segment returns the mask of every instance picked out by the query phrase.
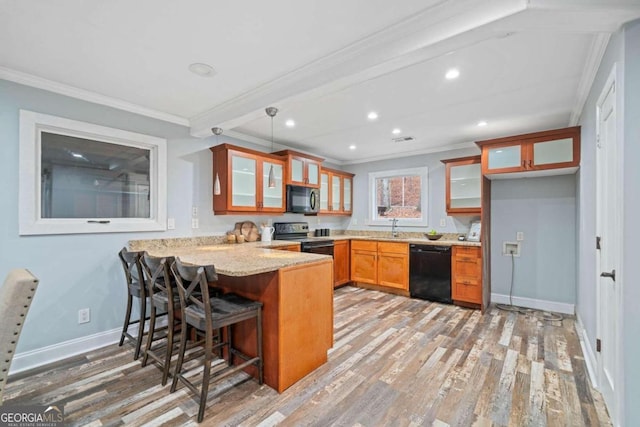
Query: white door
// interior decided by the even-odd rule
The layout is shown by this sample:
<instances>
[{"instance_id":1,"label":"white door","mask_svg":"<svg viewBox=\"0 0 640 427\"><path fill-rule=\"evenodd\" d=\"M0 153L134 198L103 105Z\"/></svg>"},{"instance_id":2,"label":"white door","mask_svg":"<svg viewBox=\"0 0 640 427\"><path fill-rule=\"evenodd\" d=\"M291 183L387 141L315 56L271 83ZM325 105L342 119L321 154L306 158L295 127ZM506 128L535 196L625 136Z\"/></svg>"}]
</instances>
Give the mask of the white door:
<instances>
[{"instance_id":1,"label":"white door","mask_svg":"<svg viewBox=\"0 0 640 427\"><path fill-rule=\"evenodd\" d=\"M596 220L596 233L600 248L597 252L598 334L601 349L598 355L598 381L614 425L619 421L620 401L619 396L621 359L618 320L620 297L620 277L614 274L619 271L619 247L621 239L620 222L621 205L618 173L618 140L616 132L616 90L615 66L599 99L597 107L598 120L597 125L597 144L596 167L597 171Z\"/></svg>"}]
</instances>

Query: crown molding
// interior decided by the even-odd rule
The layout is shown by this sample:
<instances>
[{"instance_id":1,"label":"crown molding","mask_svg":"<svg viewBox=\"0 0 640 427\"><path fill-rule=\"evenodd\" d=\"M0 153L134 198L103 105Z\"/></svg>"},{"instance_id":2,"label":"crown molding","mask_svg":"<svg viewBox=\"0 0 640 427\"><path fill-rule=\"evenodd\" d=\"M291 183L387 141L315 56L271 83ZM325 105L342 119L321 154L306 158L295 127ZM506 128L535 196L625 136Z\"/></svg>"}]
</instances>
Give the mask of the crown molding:
<instances>
[{"instance_id":1,"label":"crown molding","mask_svg":"<svg viewBox=\"0 0 640 427\"><path fill-rule=\"evenodd\" d=\"M115 98L110 97L40 77L5 67L0 66L0 79L6 80L66 96L101 105L125 111L163 121L187 127L189 126L189 120L185 118L145 107Z\"/></svg>"},{"instance_id":2,"label":"crown molding","mask_svg":"<svg viewBox=\"0 0 640 427\"><path fill-rule=\"evenodd\" d=\"M611 37L611 33L600 33L595 35L588 55L578 87L576 96L576 100L570 117L569 126L574 126L578 124L585 104L604 55L609 41Z\"/></svg>"}]
</instances>

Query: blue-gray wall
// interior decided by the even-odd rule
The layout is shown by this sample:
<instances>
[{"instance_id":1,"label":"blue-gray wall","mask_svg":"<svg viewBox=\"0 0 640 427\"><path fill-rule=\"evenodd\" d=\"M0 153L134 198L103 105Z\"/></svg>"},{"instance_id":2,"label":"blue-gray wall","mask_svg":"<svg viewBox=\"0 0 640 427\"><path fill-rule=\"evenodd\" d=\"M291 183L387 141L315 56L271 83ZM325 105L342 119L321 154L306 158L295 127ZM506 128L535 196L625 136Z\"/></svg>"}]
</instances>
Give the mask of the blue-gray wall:
<instances>
[{"instance_id":1,"label":"blue-gray wall","mask_svg":"<svg viewBox=\"0 0 640 427\"><path fill-rule=\"evenodd\" d=\"M640 299L640 284L638 280L638 263L640 259L640 250L635 233L640 213L640 168L637 164L640 160L640 21L636 21L625 28L625 45L624 68L625 83L624 116L624 155L623 188L624 195L623 206L623 229L624 233L623 254L623 325L621 333L623 345L623 352L625 407L625 426L640 426L640 363L640 341L639 337L640 325L640 317L638 310Z\"/></svg>"},{"instance_id":2,"label":"blue-gray wall","mask_svg":"<svg viewBox=\"0 0 640 427\"><path fill-rule=\"evenodd\" d=\"M445 188L445 166L440 160L476 155L480 154L479 148L475 147L467 148L428 154L424 154L345 166L343 169L355 174L354 181L354 199L353 214L348 224L348 229L357 230L390 231L390 227L380 226L369 226L365 223L368 216L369 208L368 204L369 194L369 173L376 172L409 168L428 167L428 202L427 211L428 227L400 227L400 231L415 232L427 231L433 228L441 232L466 233L472 220L479 220L479 216L453 216L447 217L446 211ZM442 228L439 224L441 219L446 219L446 226Z\"/></svg>"},{"instance_id":3,"label":"blue-gray wall","mask_svg":"<svg viewBox=\"0 0 640 427\"><path fill-rule=\"evenodd\" d=\"M617 90L618 136L621 140L622 189L623 199L622 224L623 238L621 260L620 285L622 294L620 335L622 348L622 389L624 410L619 421L625 426L640 426L640 368L638 364L640 353L638 302L640 298L637 268L640 253L634 231L640 214L640 169L637 165L640 155L640 20L628 24L612 36L587 99L580 122L582 129L581 167L578 173L577 188L578 214L577 304L576 311L584 326L591 352L595 355L595 344L597 336L597 290L595 241L596 217L596 151L595 146L597 101L614 64L616 64Z\"/></svg>"},{"instance_id":4,"label":"blue-gray wall","mask_svg":"<svg viewBox=\"0 0 640 427\"><path fill-rule=\"evenodd\" d=\"M280 216L215 216L212 210L212 159L209 147L216 144L215 138L196 139L189 136L188 128L5 81L0 79L0 131L3 154L0 159L0 198L2 205L0 212L0 281L14 268L29 268L41 281L19 341L17 352L21 353L112 330L121 326L124 315L126 297L122 271L116 254L131 239L179 237L199 235L223 235L226 230L232 229L236 221L251 220L257 223L269 220L309 220L311 227L345 228L345 219L321 217L315 218L292 214ZM18 236L19 108L160 137L168 139L168 217L175 218L176 229L162 232L32 236ZM77 324L77 311L82 308L91 308L91 323ZM218 140L264 151L269 149L223 136ZM191 230L191 206L198 206L200 227Z\"/></svg>"},{"instance_id":5,"label":"blue-gray wall","mask_svg":"<svg viewBox=\"0 0 640 427\"><path fill-rule=\"evenodd\" d=\"M516 242L516 232L524 232L524 239L521 243L520 257L514 257L514 277L512 295L516 297L530 298L538 300L575 304L575 255L576 231L575 175L515 179L493 180L491 190L491 292L495 294L510 295L512 260L510 256L502 256L503 242Z\"/></svg>"}]
</instances>

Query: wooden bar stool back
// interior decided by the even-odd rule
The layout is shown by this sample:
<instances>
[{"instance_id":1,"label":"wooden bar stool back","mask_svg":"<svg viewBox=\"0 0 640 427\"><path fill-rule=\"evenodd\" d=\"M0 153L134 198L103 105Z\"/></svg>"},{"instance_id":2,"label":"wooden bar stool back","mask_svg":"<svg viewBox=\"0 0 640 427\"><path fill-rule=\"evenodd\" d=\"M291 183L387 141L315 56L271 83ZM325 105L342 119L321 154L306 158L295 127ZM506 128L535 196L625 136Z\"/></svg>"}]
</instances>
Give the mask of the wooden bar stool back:
<instances>
[{"instance_id":1,"label":"wooden bar stool back","mask_svg":"<svg viewBox=\"0 0 640 427\"><path fill-rule=\"evenodd\" d=\"M144 252L140 260L151 307L150 311L149 330L142 363L143 367L147 365L149 357L159 364L163 372L162 381L163 387L167 382L170 370L171 358L173 354L175 328L180 327L181 323L179 318L180 304L178 292L175 286L175 281L170 271L170 264L174 262L174 257L154 257ZM159 317L167 314L167 326L157 327L156 323ZM166 337L166 342L158 342Z\"/></svg>"},{"instance_id":2,"label":"wooden bar stool back","mask_svg":"<svg viewBox=\"0 0 640 427\"><path fill-rule=\"evenodd\" d=\"M145 333L145 321L149 319L146 314L147 293L144 284L143 272L141 268L140 259L142 252L136 251L129 251L124 247L119 253L119 258L123 267L127 289L127 305L124 323L119 343L119 347L123 345L125 338L127 338L134 344L134 360L138 359L140 355L143 337ZM131 321L133 300L134 297L138 298L140 306L139 318ZM138 324L138 331L137 336L133 336L128 330L130 325Z\"/></svg>"},{"instance_id":3,"label":"wooden bar stool back","mask_svg":"<svg viewBox=\"0 0 640 427\"><path fill-rule=\"evenodd\" d=\"M200 397L198 423L203 420L209 384L223 379L251 365L258 367L258 383L263 384L262 333L262 303L246 299L234 294L228 294L217 297L210 298L208 281L217 281L217 275L213 266L186 266L178 259L170 266L179 291L182 314L182 335L176 368L171 387L171 392L175 391L179 381ZM201 390L186 378L186 371L182 371L186 346L186 324L204 333L205 341ZM250 319L256 319L256 341L257 355L252 358L233 347L232 338L233 334L232 325ZM214 350L220 350L225 346L228 357L225 368L211 375L211 368ZM225 340L214 344L214 331L225 328ZM239 357L243 362L234 365L234 356Z\"/></svg>"}]
</instances>

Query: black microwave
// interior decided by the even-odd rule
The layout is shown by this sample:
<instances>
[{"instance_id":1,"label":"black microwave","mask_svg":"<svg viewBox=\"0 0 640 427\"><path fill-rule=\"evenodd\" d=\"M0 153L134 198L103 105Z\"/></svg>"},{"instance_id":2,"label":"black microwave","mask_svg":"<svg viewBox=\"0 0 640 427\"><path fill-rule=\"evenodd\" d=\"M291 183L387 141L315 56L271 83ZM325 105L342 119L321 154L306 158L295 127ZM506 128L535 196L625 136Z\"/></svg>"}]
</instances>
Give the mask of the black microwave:
<instances>
[{"instance_id":1,"label":"black microwave","mask_svg":"<svg viewBox=\"0 0 640 427\"><path fill-rule=\"evenodd\" d=\"M286 190L286 198L287 212L309 214L317 214L319 211L320 198L319 189L301 186L287 185Z\"/></svg>"}]
</instances>

